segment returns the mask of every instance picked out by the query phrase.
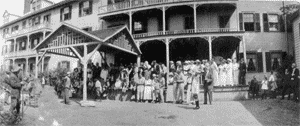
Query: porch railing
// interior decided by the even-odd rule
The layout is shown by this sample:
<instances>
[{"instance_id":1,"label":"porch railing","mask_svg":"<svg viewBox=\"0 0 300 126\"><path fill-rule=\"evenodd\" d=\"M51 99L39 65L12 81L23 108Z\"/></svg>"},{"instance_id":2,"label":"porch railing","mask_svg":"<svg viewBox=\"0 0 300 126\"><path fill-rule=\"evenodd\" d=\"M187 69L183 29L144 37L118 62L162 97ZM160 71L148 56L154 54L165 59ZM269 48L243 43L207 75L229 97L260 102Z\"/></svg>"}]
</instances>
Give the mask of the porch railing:
<instances>
[{"instance_id":1,"label":"porch railing","mask_svg":"<svg viewBox=\"0 0 300 126\"><path fill-rule=\"evenodd\" d=\"M156 36L171 35L188 34L205 33L221 33L232 32L236 32L240 31L239 29L235 28L202 28L200 29L195 30L193 29L182 30L166 31L165 32L161 31L152 32L137 34L133 34L133 37L136 38L142 38Z\"/></svg>"},{"instance_id":2,"label":"porch railing","mask_svg":"<svg viewBox=\"0 0 300 126\"><path fill-rule=\"evenodd\" d=\"M127 9L138 7L153 5L157 4L168 3L184 2L191 1L197 1L195 0L129 0L131 1L120 2L112 4L101 6L98 8L98 13L101 14L115 11Z\"/></svg>"},{"instance_id":3,"label":"porch railing","mask_svg":"<svg viewBox=\"0 0 300 126\"><path fill-rule=\"evenodd\" d=\"M42 23L34 26L32 26L26 27L22 29L15 31L9 34L6 34L5 37L6 38L14 37L20 35L33 31L45 28L51 28L50 26L52 25L49 23Z\"/></svg>"}]
</instances>

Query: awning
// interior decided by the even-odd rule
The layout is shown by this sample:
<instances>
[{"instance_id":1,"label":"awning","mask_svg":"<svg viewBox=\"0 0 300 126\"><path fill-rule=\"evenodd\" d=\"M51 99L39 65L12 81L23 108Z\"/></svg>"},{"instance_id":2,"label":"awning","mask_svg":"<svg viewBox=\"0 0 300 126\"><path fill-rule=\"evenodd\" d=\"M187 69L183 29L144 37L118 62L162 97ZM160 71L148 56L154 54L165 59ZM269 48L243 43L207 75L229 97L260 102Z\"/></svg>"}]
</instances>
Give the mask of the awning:
<instances>
[{"instance_id":1,"label":"awning","mask_svg":"<svg viewBox=\"0 0 300 126\"><path fill-rule=\"evenodd\" d=\"M87 53L91 53L97 46L97 45L101 44L100 50L116 50L136 55L142 55L138 45L135 42L127 27L123 26L114 27L107 29L92 31L88 32L81 29L72 25L66 23L62 23L59 27L46 37L42 42L37 45L34 49L39 52L45 52L60 55L72 57L78 57L78 55L83 58L84 54L84 45L88 46L87 47Z\"/></svg>"}]
</instances>

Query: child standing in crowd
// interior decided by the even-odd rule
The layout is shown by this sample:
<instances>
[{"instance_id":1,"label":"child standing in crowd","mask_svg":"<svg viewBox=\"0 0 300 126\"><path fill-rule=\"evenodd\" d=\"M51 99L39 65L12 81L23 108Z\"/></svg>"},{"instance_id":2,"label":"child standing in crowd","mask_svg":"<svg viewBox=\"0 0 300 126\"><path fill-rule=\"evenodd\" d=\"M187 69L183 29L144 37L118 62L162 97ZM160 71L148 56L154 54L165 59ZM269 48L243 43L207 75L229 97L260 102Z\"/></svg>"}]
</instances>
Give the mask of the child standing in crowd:
<instances>
[{"instance_id":1,"label":"child standing in crowd","mask_svg":"<svg viewBox=\"0 0 300 126\"><path fill-rule=\"evenodd\" d=\"M160 101L160 103L164 103L164 94L165 84L165 80L163 74L160 74L158 77L159 87Z\"/></svg>"},{"instance_id":2,"label":"child standing in crowd","mask_svg":"<svg viewBox=\"0 0 300 126\"><path fill-rule=\"evenodd\" d=\"M259 90L259 86L256 76L254 75L252 80L251 80L249 89L252 95L252 99L257 99L258 94Z\"/></svg>"},{"instance_id":3,"label":"child standing in crowd","mask_svg":"<svg viewBox=\"0 0 300 126\"><path fill-rule=\"evenodd\" d=\"M271 89L271 98L275 99L277 94L276 93L277 85L275 80L275 76L273 71L271 71L271 76L269 77L269 81Z\"/></svg>"},{"instance_id":4,"label":"child standing in crowd","mask_svg":"<svg viewBox=\"0 0 300 126\"><path fill-rule=\"evenodd\" d=\"M153 82L150 78L150 74L147 69L145 72L145 83L144 96L144 100L147 101L152 100L152 86Z\"/></svg>"},{"instance_id":5,"label":"child standing in crowd","mask_svg":"<svg viewBox=\"0 0 300 126\"><path fill-rule=\"evenodd\" d=\"M155 103L153 102L158 102L159 100L158 101L159 97L159 88L160 84L159 83L158 76L155 74L153 74L153 86L154 88L152 96L153 100L152 102Z\"/></svg>"},{"instance_id":6,"label":"child standing in crowd","mask_svg":"<svg viewBox=\"0 0 300 126\"><path fill-rule=\"evenodd\" d=\"M189 104L191 103L191 87L193 78L192 75L191 71L189 71L187 75L188 75L187 78L187 90L186 99L186 103Z\"/></svg>"},{"instance_id":7,"label":"child standing in crowd","mask_svg":"<svg viewBox=\"0 0 300 126\"><path fill-rule=\"evenodd\" d=\"M143 72L142 68L140 68L138 72L134 75L134 80L136 84L137 88L137 102L142 102L144 96L145 80L145 79L142 74Z\"/></svg>"},{"instance_id":8,"label":"child standing in crowd","mask_svg":"<svg viewBox=\"0 0 300 126\"><path fill-rule=\"evenodd\" d=\"M174 101L173 89L174 81L174 75L172 71L171 73L170 71L168 80L167 85L168 83L167 90L167 94L166 101Z\"/></svg>"},{"instance_id":9,"label":"child standing in crowd","mask_svg":"<svg viewBox=\"0 0 300 126\"><path fill-rule=\"evenodd\" d=\"M266 75L265 74L264 79L262 82L262 86L261 87L262 91L262 95L261 96L262 100L267 98L268 84L268 79Z\"/></svg>"},{"instance_id":10,"label":"child standing in crowd","mask_svg":"<svg viewBox=\"0 0 300 126\"><path fill-rule=\"evenodd\" d=\"M95 97L95 101L99 98L100 98L99 101L101 101L102 87L100 81L100 79L98 78L96 78L94 79L95 83L96 93Z\"/></svg>"}]
</instances>

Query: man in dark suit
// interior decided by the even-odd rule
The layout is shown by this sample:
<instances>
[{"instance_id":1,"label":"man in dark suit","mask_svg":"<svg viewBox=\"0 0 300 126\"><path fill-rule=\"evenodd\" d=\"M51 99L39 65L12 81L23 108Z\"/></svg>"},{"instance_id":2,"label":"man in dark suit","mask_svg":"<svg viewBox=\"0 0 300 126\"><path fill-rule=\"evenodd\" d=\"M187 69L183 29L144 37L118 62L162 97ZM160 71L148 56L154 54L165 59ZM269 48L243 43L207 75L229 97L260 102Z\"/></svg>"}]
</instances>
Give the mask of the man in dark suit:
<instances>
[{"instance_id":1,"label":"man in dark suit","mask_svg":"<svg viewBox=\"0 0 300 126\"><path fill-rule=\"evenodd\" d=\"M245 64L243 57L240 61L239 67L240 65L239 70L240 74L239 75L239 83L243 85L246 85L246 80L245 79L247 67L246 66L246 62Z\"/></svg>"},{"instance_id":2,"label":"man in dark suit","mask_svg":"<svg viewBox=\"0 0 300 126\"><path fill-rule=\"evenodd\" d=\"M205 74L204 89L204 104L207 104L207 95L209 99L209 103L212 104L212 99L213 85L214 81L213 83L214 80L213 75L213 71L210 67L210 66L209 64L209 68L207 68L206 75ZM209 63L211 64L213 63Z\"/></svg>"},{"instance_id":3,"label":"man in dark suit","mask_svg":"<svg viewBox=\"0 0 300 126\"><path fill-rule=\"evenodd\" d=\"M294 99L296 102L298 97L299 99L299 82L298 84L299 78L298 79L299 75L299 69L296 68L296 63L294 63L293 62L292 67L290 71L291 75L290 76L290 84L292 88L294 96Z\"/></svg>"},{"instance_id":4,"label":"man in dark suit","mask_svg":"<svg viewBox=\"0 0 300 126\"><path fill-rule=\"evenodd\" d=\"M290 97L291 91L290 91L292 88L290 84L290 71L289 73L290 70L289 69L285 69L285 73L283 77L283 82L282 80L283 86L282 95L282 99L283 101L286 94L287 90L288 92L288 100L290 100Z\"/></svg>"},{"instance_id":5,"label":"man in dark suit","mask_svg":"<svg viewBox=\"0 0 300 126\"><path fill-rule=\"evenodd\" d=\"M6 77L4 79L4 83L10 87L11 91L11 104L10 111L12 115L15 109L18 115L20 112L20 103L21 105L20 98L20 92L22 87L21 80L15 75L16 71L15 71L13 74L10 70L6 72Z\"/></svg>"}]
</instances>

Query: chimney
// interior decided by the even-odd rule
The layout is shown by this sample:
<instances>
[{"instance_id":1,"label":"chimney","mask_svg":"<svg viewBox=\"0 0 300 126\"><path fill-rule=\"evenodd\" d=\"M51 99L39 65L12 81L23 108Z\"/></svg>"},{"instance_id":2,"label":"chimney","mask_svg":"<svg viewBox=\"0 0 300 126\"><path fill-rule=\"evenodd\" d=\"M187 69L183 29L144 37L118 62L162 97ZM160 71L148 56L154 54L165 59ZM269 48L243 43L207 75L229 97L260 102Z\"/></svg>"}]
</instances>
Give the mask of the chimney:
<instances>
[{"instance_id":1,"label":"chimney","mask_svg":"<svg viewBox=\"0 0 300 126\"><path fill-rule=\"evenodd\" d=\"M30 5L31 1L32 0L24 0L24 9L23 14L25 14L29 12L30 12L30 8L31 4Z\"/></svg>"}]
</instances>

